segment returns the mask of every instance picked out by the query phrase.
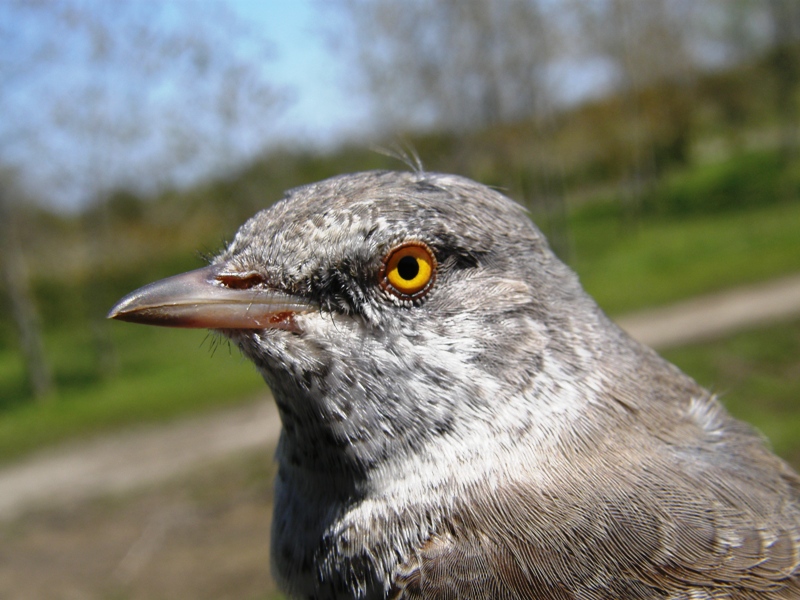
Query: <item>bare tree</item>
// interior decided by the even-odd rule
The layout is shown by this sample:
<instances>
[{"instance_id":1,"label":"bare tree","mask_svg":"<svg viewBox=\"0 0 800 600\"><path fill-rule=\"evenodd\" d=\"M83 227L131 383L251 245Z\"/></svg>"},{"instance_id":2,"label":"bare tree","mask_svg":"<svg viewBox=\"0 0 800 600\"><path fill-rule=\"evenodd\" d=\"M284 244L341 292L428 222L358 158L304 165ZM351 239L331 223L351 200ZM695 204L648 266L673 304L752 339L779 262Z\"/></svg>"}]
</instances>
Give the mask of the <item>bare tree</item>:
<instances>
[{"instance_id":1,"label":"bare tree","mask_svg":"<svg viewBox=\"0 0 800 600\"><path fill-rule=\"evenodd\" d=\"M705 82L710 98L717 107L728 127L733 149L740 151L747 117L763 111L766 104L776 113L780 126L780 147L784 157L791 157L797 145L798 109L796 95L800 79L800 4L794 0L704 0L708 15L706 41L720 48L724 65L739 65L751 72L746 80L738 72L720 73ZM759 94L753 95L753 77L758 77ZM764 96L771 97L772 103L764 103Z\"/></svg>"},{"instance_id":2,"label":"bare tree","mask_svg":"<svg viewBox=\"0 0 800 600\"><path fill-rule=\"evenodd\" d=\"M776 85L776 109L782 122L781 135L781 148L785 157L792 157L796 152L797 142L798 112L796 95L800 79L800 51L797 46L800 41L800 4L794 0L769 0L768 4L772 37L772 49L769 62L772 68Z\"/></svg>"},{"instance_id":3,"label":"bare tree","mask_svg":"<svg viewBox=\"0 0 800 600\"><path fill-rule=\"evenodd\" d=\"M652 185L665 164L687 162L691 138L693 111L693 84L698 72L698 63L693 46L697 30L695 26L701 7L700 3L690 0L649 0L643 3L632 0L613 0L591 3L577 1L569 3L581 33L582 49L587 57L600 58L610 67L613 78L612 87L619 93L619 127L608 144L618 152L617 160L620 171L621 197L629 215L634 216L638 214L643 196Z\"/></svg>"},{"instance_id":4,"label":"bare tree","mask_svg":"<svg viewBox=\"0 0 800 600\"><path fill-rule=\"evenodd\" d=\"M383 119L395 127L449 128L463 131L531 116L549 102L547 68L554 48L551 29L548 24L541 3L531 0L507 0L503 2L489 2L485 0L410 0L400 3L389 0L342 0L340 6L350 18L355 38L354 52Z\"/></svg>"},{"instance_id":5,"label":"bare tree","mask_svg":"<svg viewBox=\"0 0 800 600\"><path fill-rule=\"evenodd\" d=\"M16 328L24 364L32 394L39 400L50 398L54 389L51 371L45 355L40 324L35 302L30 287L27 269L18 234L14 212L15 196L20 194L13 181L13 174L9 171L0 171L0 276L9 303L14 324Z\"/></svg>"},{"instance_id":6,"label":"bare tree","mask_svg":"<svg viewBox=\"0 0 800 600\"><path fill-rule=\"evenodd\" d=\"M91 3L80 0L10 0L4 8L9 17L0 23L5 51L0 59L0 109L6 117L0 125L0 160L18 167L25 183L47 198L59 193L61 201L86 202L103 191L124 186L151 192L166 181L184 181L200 172L207 174L227 167L263 149L273 113L285 96L274 87L265 68L273 54L271 45L221 4Z\"/></svg>"}]
</instances>

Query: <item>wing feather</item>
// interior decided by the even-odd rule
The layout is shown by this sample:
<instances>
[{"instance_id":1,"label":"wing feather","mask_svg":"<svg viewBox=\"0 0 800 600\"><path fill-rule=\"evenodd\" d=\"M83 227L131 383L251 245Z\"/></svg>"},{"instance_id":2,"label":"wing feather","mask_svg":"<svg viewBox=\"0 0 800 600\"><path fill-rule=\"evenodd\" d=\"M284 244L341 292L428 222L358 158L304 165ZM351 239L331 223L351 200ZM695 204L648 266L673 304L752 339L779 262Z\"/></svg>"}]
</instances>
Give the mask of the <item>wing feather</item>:
<instances>
[{"instance_id":1,"label":"wing feather","mask_svg":"<svg viewBox=\"0 0 800 600\"><path fill-rule=\"evenodd\" d=\"M766 461L759 473L718 464L704 471L701 460L679 465L674 456L659 457L650 452L648 464L617 464L571 469L575 477L562 479L548 492L517 481L496 490L473 490L447 521L443 531L431 536L398 570L391 597L406 600L541 598L549 600L712 600L783 600L800 598L800 500L796 475L765 450L759 459Z\"/></svg>"}]
</instances>

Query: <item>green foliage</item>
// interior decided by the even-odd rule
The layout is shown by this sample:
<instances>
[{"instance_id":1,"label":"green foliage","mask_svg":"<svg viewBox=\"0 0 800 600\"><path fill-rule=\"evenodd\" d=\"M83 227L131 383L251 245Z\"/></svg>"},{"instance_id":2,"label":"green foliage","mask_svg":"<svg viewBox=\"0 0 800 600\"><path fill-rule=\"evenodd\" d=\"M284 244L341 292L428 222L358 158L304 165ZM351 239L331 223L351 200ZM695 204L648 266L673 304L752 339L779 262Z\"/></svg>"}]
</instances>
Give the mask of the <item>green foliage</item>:
<instances>
[{"instance_id":1,"label":"green foliage","mask_svg":"<svg viewBox=\"0 0 800 600\"><path fill-rule=\"evenodd\" d=\"M734 156L727 160L683 171L669 177L652 192L644 196L642 209L645 214L671 217L690 215L712 215L732 210L780 203L796 199L800 193L800 178L795 164L789 162L776 150L771 151L749 152Z\"/></svg>"}]
</instances>

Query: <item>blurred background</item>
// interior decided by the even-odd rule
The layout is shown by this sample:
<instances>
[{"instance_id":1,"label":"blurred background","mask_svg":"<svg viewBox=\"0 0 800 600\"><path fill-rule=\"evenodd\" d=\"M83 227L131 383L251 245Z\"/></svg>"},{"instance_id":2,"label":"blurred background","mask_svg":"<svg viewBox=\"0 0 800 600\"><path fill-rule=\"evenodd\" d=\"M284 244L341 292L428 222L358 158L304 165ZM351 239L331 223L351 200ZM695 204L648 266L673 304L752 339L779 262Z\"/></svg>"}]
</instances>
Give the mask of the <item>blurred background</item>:
<instances>
[{"instance_id":1,"label":"blurred background","mask_svg":"<svg viewBox=\"0 0 800 600\"><path fill-rule=\"evenodd\" d=\"M166 432L192 418L221 419L265 402L269 394L252 367L225 343L203 332L163 330L105 321L105 313L119 297L149 281L203 265L250 215L279 199L285 189L345 172L377 168L404 169L418 157L426 169L458 173L496 187L526 206L559 255L578 272L586 288L613 317L800 274L800 3L790 0L333 0L214 1L0 0L0 503L24 469L136 430ZM0 596L14 598L277 598L267 569L272 467L269 441L262 447L225 453L179 474L60 502L61 493L30 494L30 505L0 517ZM668 359L717 392L733 413L755 424L795 468L800 467L800 321L789 319L663 350Z\"/></svg>"}]
</instances>

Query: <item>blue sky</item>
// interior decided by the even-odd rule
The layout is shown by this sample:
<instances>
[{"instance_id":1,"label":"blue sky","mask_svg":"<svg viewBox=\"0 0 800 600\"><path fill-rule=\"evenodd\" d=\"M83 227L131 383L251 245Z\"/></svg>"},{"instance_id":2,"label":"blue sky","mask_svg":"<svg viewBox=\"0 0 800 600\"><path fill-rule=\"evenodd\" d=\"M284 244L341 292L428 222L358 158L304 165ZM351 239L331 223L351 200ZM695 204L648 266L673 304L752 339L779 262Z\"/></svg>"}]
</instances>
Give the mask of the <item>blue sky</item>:
<instances>
[{"instance_id":1,"label":"blue sky","mask_svg":"<svg viewBox=\"0 0 800 600\"><path fill-rule=\"evenodd\" d=\"M347 25L335 8L317 0L188 0L165 3L143 1L121 5L109 0L66 0L66 4L84 11L84 21L101 23L122 47L131 28L128 20L120 20L116 8L124 6L136 21L158 30L202 30L214 52L251 60L247 53L264 41L273 49L266 61L255 61L258 76L282 96L278 107L246 115L244 122L230 126L224 140L213 137L220 129L193 101L206 91L203 81L185 79L185 74L168 75L161 81L127 65L126 54L99 68L91 61L93 37L82 31L89 27L67 25L47 7L30 9L11 0L0 1L0 108L6 117L0 121L0 166L12 168L31 195L60 208L79 208L104 188L135 183L147 185L140 173L163 162L156 149L180 143L154 131L120 136L119 129L140 127L137 118L167 129L181 121L200 133L209 130L202 146L206 152L173 173L153 173L151 188L172 178L186 183L219 164L244 160L260 147L293 145L323 147L370 133L371 118L366 94L361 94L356 72L344 54L333 51L328 35L337 30L346 35ZM225 27L215 27L217 15L232 15L248 28L250 37L227 34ZM139 51L133 42L125 50L132 56ZM181 25L181 20L192 20L192 29ZM199 91L185 98L188 87Z\"/></svg>"},{"instance_id":2,"label":"blue sky","mask_svg":"<svg viewBox=\"0 0 800 600\"><path fill-rule=\"evenodd\" d=\"M354 68L332 49L327 37L332 29L330 21L342 18L333 7L317 0L272 0L268 2L252 0L230 2L230 7L241 17L263 29L265 36L276 45L275 62L267 68L278 84L292 90L293 101L279 118L281 133L315 143L331 143L348 136L362 132L369 127L369 105L363 95L351 93L360 86ZM346 23L341 23L342 30L346 30Z\"/></svg>"}]
</instances>

